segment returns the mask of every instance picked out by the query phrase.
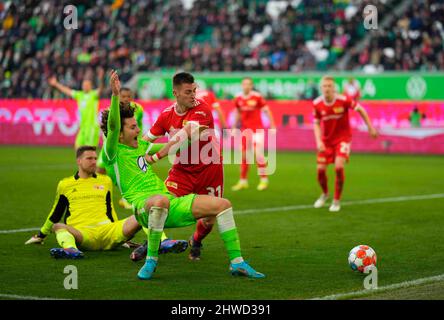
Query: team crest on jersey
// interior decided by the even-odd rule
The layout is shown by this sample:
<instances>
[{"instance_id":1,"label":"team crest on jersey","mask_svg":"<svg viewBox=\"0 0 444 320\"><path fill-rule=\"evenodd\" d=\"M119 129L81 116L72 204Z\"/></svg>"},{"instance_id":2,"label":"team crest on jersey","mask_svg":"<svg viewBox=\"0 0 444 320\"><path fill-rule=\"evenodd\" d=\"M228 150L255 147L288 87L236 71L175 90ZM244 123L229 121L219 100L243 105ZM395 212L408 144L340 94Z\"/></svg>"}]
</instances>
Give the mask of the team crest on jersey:
<instances>
[{"instance_id":1,"label":"team crest on jersey","mask_svg":"<svg viewBox=\"0 0 444 320\"><path fill-rule=\"evenodd\" d=\"M148 171L147 170L147 164L144 157L143 156L139 156L137 160L137 163L140 169L144 172Z\"/></svg>"},{"instance_id":2,"label":"team crest on jersey","mask_svg":"<svg viewBox=\"0 0 444 320\"><path fill-rule=\"evenodd\" d=\"M99 190L104 190L104 186L102 185L94 185L93 188Z\"/></svg>"},{"instance_id":3,"label":"team crest on jersey","mask_svg":"<svg viewBox=\"0 0 444 320\"><path fill-rule=\"evenodd\" d=\"M336 107L338 108L333 108L333 111L336 113L343 113L344 112L344 108L342 107Z\"/></svg>"},{"instance_id":4,"label":"team crest on jersey","mask_svg":"<svg viewBox=\"0 0 444 320\"><path fill-rule=\"evenodd\" d=\"M167 181L166 184L167 187L171 187L175 189L178 189L178 184L174 182L170 181Z\"/></svg>"}]
</instances>

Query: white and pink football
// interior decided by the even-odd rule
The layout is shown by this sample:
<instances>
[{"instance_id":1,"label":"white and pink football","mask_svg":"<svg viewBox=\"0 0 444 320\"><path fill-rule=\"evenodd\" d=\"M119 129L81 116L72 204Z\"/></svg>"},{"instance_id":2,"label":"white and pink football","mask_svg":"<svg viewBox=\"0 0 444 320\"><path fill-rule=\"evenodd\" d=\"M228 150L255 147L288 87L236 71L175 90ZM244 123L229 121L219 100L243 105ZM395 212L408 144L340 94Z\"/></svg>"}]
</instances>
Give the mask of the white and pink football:
<instances>
[{"instance_id":1,"label":"white and pink football","mask_svg":"<svg viewBox=\"0 0 444 320\"><path fill-rule=\"evenodd\" d=\"M349 254L348 261L350 266L354 271L358 271L362 273L371 266L376 266L377 259L376 252L370 247L366 245L358 245L351 250Z\"/></svg>"}]
</instances>

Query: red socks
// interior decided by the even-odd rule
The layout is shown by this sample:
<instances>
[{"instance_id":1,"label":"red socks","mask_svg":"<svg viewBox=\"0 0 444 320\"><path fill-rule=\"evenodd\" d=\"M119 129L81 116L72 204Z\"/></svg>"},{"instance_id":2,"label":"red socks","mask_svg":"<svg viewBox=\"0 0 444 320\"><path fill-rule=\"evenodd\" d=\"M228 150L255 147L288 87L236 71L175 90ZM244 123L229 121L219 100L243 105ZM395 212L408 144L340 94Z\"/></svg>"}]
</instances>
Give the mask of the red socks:
<instances>
[{"instance_id":1,"label":"red socks","mask_svg":"<svg viewBox=\"0 0 444 320\"><path fill-rule=\"evenodd\" d=\"M213 225L206 225L203 221L202 219L199 219L196 226L196 230L193 236L193 240L198 243L202 243L201 242L211 231L213 227Z\"/></svg>"},{"instance_id":2,"label":"red socks","mask_svg":"<svg viewBox=\"0 0 444 320\"><path fill-rule=\"evenodd\" d=\"M338 168L340 169L336 169L336 173L335 190L334 200L340 200L342 192L345 179L344 172L344 168Z\"/></svg>"},{"instance_id":3,"label":"red socks","mask_svg":"<svg viewBox=\"0 0 444 320\"><path fill-rule=\"evenodd\" d=\"M317 178L320 185L324 194L328 194L328 187L326 171L325 169L318 169L318 174Z\"/></svg>"}]
</instances>

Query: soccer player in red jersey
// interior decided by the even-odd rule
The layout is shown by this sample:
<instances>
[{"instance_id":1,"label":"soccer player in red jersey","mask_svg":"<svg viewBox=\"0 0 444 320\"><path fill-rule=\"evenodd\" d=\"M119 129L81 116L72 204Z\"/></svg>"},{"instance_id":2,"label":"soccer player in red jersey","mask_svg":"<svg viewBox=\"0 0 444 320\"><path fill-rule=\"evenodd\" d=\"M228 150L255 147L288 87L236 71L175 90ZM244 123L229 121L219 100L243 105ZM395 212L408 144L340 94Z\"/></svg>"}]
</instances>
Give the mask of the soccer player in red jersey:
<instances>
[{"instance_id":1,"label":"soccer player in red jersey","mask_svg":"<svg viewBox=\"0 0 444 320\"><path fill-rule=\"evenodd\" d=\"M217 113L221 128L223 129L226 128L226 121L219 102L218 102L214 93L212 90L204 89L199 89L198 87L196 95L196 99L198 99L203 100L206 104L214 109Z\"/></svg>"},{"instance_id":2,"label":"soccer player in red jersey","mask_svg":"<svg viewBox=\"0 0 444 320\"><path fill-rule=\"evenodd\" d=\"M231 188L235 191L248 188L248 181L247 176L249 167L247 160L246 153L251 150L255 150L257 144L264 145L263 136L256 133L258 129L264 129L261 116L262 111L268 116L270 123L270 129L275 129L276 127L271 111L265 100L259 92L253 90L254 86L253 81L249 76L241 80L242 92L236 96L234 101L235 107L235 126L237 126L239 121L242 132L242 161L241 166L240 179L238 183ZM256 160L260 178L260 182L257 188L260 192L268 187L268 177L266 173L267 165L263 154L256 153ZM263 148L257 148L257 150L263 150Z\"/></svg>"},{"instance_id":3,"label":"soccer player in red jersey","mask_svg":"<svg viewBox=\"0 0 444 320\"><path fill-rule=\"evenodd\" d=\"M317 170L318 181L322 189L322 194L313 206L316 208L322 208L329 196L327 181L326 169L329 164L335 164L336 177L334 199L329 209L332 213L340 210L340 201L345 178L344 173L344 164L348 162L350 151L352 137L348 113L350 109L357 111L364 121L368 128L369 133L372 138L376 138L378 134L377 130L374 128L366 111L359 103L335 92L335 82L333 77L329 76L324 76L321 81L321 89L322 95L313 101L314 111L314 132L316 144L318 152L317 159Z\"/></svg>"},{"instance_id":4,"label":"soccer player in red jersey","mask_svg":"<svg viewBox=\"0 0 444 320\"><path fill-rule=\"evenodd\" d=\"M204 100L196 99L197 86L192 75L184 71L175 75L173 79L173 93L177 102L164 110L144 138L149 141L153 141L169 133L170 141L158 152L153 156L147 156L147 162L152 163L166 156L176 143L175 136L180 130L187 133L187 138L194 138L191 132L195 125L206 138L202 138L199 133L198 141L191 140L186 150L178 152L186 151L187 159L179 154L174 164L170 170L165 183L169 191L179 197L193 193L223 197L223 165L220 147L214 134L214 121L211 108ZM216 219L212 218L198 219L196 230L190 240L191 251L189 256L191 260L200 260L201 242L212 229ZM200 155L193 154L193 149L198 151ZM207 133L213 129L213 134Z\"/></svg>"}]
</instances>

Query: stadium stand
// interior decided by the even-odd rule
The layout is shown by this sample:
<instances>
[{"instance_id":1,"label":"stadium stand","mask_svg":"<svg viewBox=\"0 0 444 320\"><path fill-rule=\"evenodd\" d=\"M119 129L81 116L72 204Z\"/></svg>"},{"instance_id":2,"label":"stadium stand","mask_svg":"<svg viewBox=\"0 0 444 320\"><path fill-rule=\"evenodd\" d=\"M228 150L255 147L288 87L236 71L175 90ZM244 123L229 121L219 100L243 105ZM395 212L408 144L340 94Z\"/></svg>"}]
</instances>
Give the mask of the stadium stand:
<instances>
[{"instance_id":1,"label":"stadium stand","mask_svg":"<svg viewBox=\"0 0 444 320\"><path fill-rule=\"evenodd\" d=\"M27 0L18 2L7 1L0 4L0 93L2 97L57 98L61 95L46 84L47 78L55 73L61 83L73 88L78 88L83 77L93 78L98 67L119 69L123 82L128 81L135 72L183 69L195 72L204 71L311 71L338 70L337 60L346 54L351 55L345 69L359 69L367 65L374 65L376 69L393 70L444 70L443 38L444 5L442 0L418 0L388 28L371 34L369 43L362 52L354 49L355 44L368 35L363 26L361 13L366 4L377 4L380 20L402 1L297 0L288 2L259 0L205 0L146 1L126 0L72 1L77 8L78 30L65 30L64 23L63 2L52 0Z\"/></svg>"}]
</instances>

